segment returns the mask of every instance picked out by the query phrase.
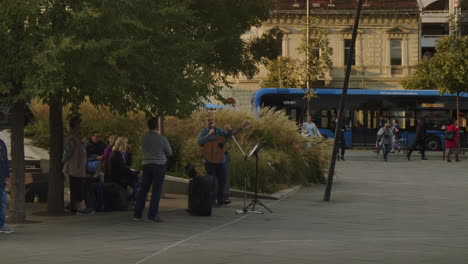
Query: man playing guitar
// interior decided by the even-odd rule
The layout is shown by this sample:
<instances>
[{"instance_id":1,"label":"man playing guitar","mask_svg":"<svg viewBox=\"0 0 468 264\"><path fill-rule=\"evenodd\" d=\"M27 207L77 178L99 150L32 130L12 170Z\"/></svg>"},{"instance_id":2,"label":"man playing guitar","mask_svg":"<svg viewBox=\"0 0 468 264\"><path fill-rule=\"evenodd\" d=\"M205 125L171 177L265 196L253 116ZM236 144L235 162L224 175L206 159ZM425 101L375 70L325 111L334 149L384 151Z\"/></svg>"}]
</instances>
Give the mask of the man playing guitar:
<instances>
[{"instance_id":1,"label":"man playing guitar","mask_svg":"<svg viewBox=\"0 0 468 264\"><path fill-rule=\"evenodd\" d=\"M225 200L225 196L224 192L226 183L227 159L227 152L225 152L219 164L210 162L205 158L204 160L205 168L209 176L210 174L213 178L217 178L217 193L214 195L217 201L216 205L219 206L229 203L229 200ZM200 132L198 138L198 144L202 147L206 144L215 141L219 137L223 136L226 140L232 136L232 127L228 124L224 126L224 130L215 126L215 117L212 115L208 115L206 118L206 125Z\"/></svg>"}]
</instances>

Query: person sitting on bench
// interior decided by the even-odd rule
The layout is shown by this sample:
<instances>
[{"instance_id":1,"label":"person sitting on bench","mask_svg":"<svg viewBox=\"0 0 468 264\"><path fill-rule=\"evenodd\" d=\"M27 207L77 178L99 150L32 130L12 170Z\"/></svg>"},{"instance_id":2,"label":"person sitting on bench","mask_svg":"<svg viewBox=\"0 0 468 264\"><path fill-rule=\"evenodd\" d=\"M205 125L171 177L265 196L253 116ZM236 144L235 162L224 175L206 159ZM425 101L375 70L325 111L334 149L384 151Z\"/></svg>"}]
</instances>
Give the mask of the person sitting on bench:
<instances>
[{"instance_id":1,"label":"person sitting on bench","mask_svg":"<svg viewBox=\"0 0 468 264\"><path fill-rule=\"evenodd\" d=\"M134 170L130 169L132 163L132 159L131 146L127 143L128 139L124 137L119 137L115 142L109 161L109 169L110 177L111 181L116 183L120 185L124 188L127 188L127 186L133 187L137 179L139 172Z\"/></svg>"}]
</instances>

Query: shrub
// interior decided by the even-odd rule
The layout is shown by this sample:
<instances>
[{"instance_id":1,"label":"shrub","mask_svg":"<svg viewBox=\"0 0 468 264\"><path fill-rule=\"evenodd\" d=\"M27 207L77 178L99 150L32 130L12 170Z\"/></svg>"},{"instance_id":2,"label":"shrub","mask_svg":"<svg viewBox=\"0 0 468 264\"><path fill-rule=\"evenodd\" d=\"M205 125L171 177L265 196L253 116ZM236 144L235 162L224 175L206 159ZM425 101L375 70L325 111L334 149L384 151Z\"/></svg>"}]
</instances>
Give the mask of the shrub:
<instances>
[{"instance_id":1,"label":"shrub","mask_svg":"<svg viewBox=\"0 0 468 264\"><path fill-rule=\"evenodd\" d=\"M295 122L288 119L284 112L271 109L261 109L260 114L261 118L256 119L250 113L228 109L216 111L216 125L221 128L229 122L235 131L246 121L250 123L249 127L234 137L246 152L250 151L258 142L263 141L263 146L259 156L259 190L265 192L273 192L283 185L318 183L324 181L324 175L330 154L332 141L314 137L304 138L298 132L299 130ZM81 116L83 120L83 135L89 135L92 130L100 130L106 140L110 135L115 134L129 138L129 143L133 145L134 157L134 168L140 168L141 153L140 138L146 130L145 115L140 113L131 113L126 116L113 114L107 107L96 107L85 101L80 107ZM200 173L204 173L203 161L197 141L197 137L205 122L205 117L210 113L206 110L200 110L192 114L189 118L181 119L174 117L168 117L165 122L165 131L173 149L174 155L172 159L175 163L170 174L184 178L184 168L186 164L194 164ZM253 157L246 161L236 145L230 140L230 178L232 187L243 188L245 181L249 190L254 190L255 166L255 161ZM36 119L27 129L29 135L38 146L48 146L48 107L36 101L31 104L32 111ZM313 147L307 148L306 142L312 143Z\"/></svg>"}]
</instances>

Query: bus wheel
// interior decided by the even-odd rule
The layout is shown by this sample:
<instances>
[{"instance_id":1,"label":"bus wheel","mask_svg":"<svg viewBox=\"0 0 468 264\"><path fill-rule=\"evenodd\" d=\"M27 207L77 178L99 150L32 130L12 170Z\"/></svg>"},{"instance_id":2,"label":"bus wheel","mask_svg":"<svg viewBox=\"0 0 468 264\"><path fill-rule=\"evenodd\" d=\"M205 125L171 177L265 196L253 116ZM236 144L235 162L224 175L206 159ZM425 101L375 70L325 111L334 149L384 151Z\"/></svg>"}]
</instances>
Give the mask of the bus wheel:
<instances>
[{"instance_id":1,"label":"bus wheel","mask_svg":"<svg viewBox=\"0 0 468 264\"><path fill-rule=\"evenodd\" d=\"M430 137L430 138L426 140L426 149L432 151L440 150L442 146L440 140L438 138L434 137Z\"/></svg>"}]
</instances>

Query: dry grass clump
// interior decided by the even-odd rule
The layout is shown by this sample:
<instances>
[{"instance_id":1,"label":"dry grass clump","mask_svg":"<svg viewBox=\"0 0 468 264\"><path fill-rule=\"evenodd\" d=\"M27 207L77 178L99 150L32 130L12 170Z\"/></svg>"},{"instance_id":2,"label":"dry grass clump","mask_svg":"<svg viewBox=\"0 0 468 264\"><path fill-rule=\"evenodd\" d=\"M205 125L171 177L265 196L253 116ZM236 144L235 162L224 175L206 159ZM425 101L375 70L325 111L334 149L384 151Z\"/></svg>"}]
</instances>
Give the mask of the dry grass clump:
<instances>
[{"instance_id":1,"label":"dry grass clump","mask_svg":"<svg viewBox=\"0 0 468 264\"><path fill-rule=\"evenodd\" d=\"M216 126L223 128L225 124L230 124L235 132L247 120L251 125L235 137L247 153L260 141L264 144L259 156L259 185L260 191L267 192L277 191L278 187L293 184L303 184L323 182L330 155L332 141L314 137L304 138L299 133L299 129L294 121L288 119L284 112L268 108L259 110L261 118L256 118L250 113L228 109L219 110L213 113L217 119ZM115 134L129 138L129 143L132 144L135 158L134 167L139 169L140 145L140 138L146 130L145 116L141 113L133 113L123 116L114 114L105 107L95 107L88 102L84 102L80 107L84 127L83 136L87 136L94 130L100 131L103 135L103 139L107 140L108 136ZM184 177L184 167L188 164L194 164L200 173L204 173L203 161L197 141L198 134L205 124L206 117L210 112L204 109L194 112L189 118L183 119L168 117L165 122L165 131L174 152L174 166L171 174ZM249 190L254 189L255 163L255 158L246 159L231 139L229 144L231 164L230 169L231 186L242 188L245 181ZM48 122L48 106L36 101L32 103L31 108L36 119L34 123L28 127L28 134L37 145L47 147L49 134ZM312 147L307 147L307 142L312 143ZM69 110L64 109L64 117Z\"/></svg>"}]
</instances>

